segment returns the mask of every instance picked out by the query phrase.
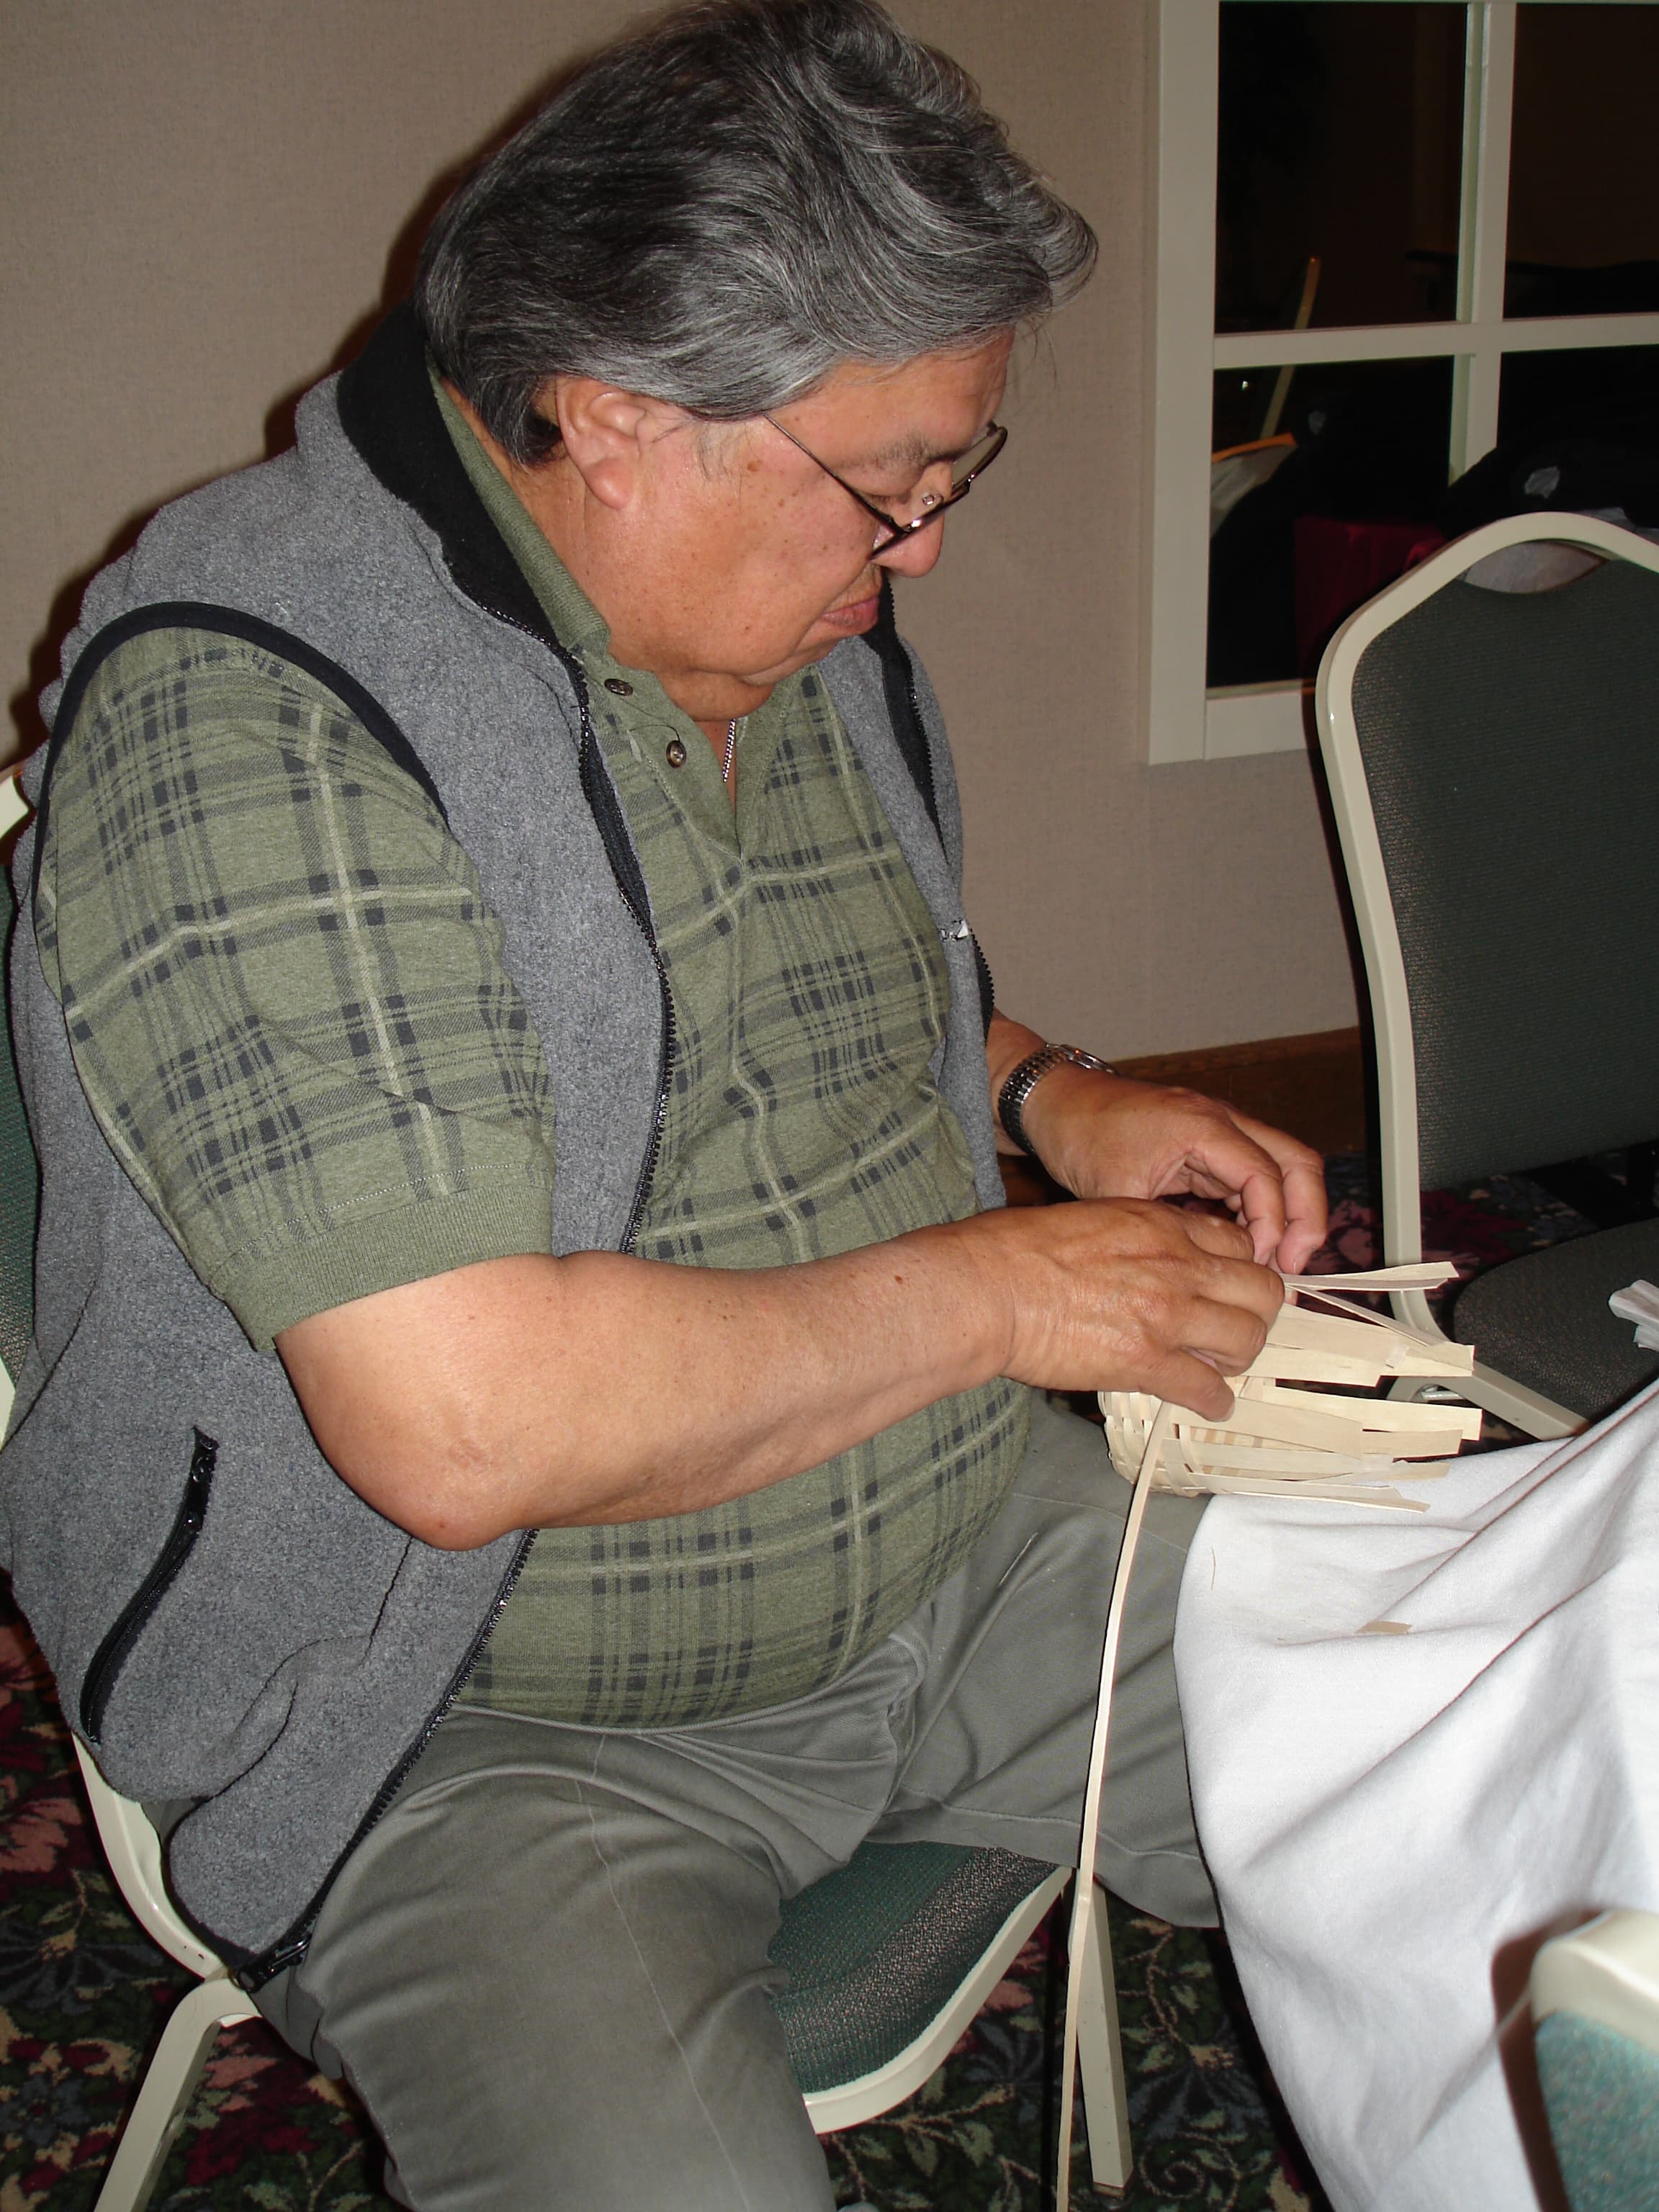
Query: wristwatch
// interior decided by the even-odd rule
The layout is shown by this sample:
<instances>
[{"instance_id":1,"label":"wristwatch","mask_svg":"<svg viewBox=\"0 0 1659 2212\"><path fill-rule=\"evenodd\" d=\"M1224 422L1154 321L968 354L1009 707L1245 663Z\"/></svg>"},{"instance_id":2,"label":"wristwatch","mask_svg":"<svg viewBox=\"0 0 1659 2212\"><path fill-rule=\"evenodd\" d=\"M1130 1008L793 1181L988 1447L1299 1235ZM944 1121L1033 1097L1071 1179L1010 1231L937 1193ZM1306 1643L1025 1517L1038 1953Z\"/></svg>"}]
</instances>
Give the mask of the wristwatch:
<instances>
[{"instance_id":1,"label":"wristwatch","mask_svg":"<svg viewBox=\"0 0 1659 2212\"><path fill-rule=\"evenodd\" d=\"M1048 1042L1020 1061L1004 1083L999 1093L997 1112L1004 1132L1027 1154L1036 1158L1036 1149L1024 1132L1023 1109L1035 1086L1054 1067L1065 1061L1086 1069L1115 1075L1119 1072L1103 1059L1070 1044Z\"/></svg>"}]
</instances>

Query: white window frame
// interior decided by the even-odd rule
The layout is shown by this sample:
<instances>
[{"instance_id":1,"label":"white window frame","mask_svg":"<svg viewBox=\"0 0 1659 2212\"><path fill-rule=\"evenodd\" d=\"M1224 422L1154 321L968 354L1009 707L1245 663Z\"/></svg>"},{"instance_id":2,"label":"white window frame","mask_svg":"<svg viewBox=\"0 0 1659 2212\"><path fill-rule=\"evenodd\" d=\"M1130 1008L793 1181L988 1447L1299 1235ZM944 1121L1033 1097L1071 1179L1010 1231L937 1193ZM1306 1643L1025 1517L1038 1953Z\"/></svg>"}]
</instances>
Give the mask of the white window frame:
<instances>
[{"instance_id":1,"label":"white window frame","mask_svg":"<svg viewBox=\"0 0 1659 2212\"><path fill-rule=\"evenodd\" d=\"M1295 681L1205 690L1209 549L1209 461L1216 370L1452 356L1454 377L1449 476L1453 479L1495 446L1502 362L1506 353L1659 343L1659 313L1505 319L1503 313L1516 8L1533 0L1440 0L1465 9L1468 26L1456 318L1443 322L1217 335L1214 325L1219 0L1158 0L1152 81L1155 91L1152 258L1155 279L1147 362L1152 410L1146 486L1148 604L1142 648L1152 764L1304 750L1305 685Z\"/></svg>"}]
</instances>

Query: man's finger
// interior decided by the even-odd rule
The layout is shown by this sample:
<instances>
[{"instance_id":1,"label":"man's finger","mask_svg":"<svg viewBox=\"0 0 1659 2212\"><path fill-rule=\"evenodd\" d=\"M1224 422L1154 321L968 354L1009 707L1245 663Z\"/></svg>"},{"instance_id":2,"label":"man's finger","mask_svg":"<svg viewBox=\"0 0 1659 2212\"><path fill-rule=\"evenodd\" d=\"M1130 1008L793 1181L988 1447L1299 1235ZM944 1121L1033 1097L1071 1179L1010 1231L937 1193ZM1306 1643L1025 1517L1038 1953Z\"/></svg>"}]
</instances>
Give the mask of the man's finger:
<instances>
[{"instance_id":1,"label":"man's finger","mask_svg":"<svg viewBox=\"0 0 1659 2212\"><path fill-rule=\"evenodd\" d=\"M1152 1391L1177 1408L1194 1413L1209 1422L1222 1423L1233 1412L1234 1395L1224 1377L1205 1360L1188 1352L1172 1352L1149 1380Z\"/></svg>"},{"instance_id":2,"label":"man's finger","mask_svg":"<svg viewBox=\"0 0 1659 2212\"><path fill-rule=\"evenodd\" d=\"M1250 1236L1253 1255L1258 1263L1264 1267L1277 1255L1287 1228L1284 1187L1276 1166L1271 1164L1247 1177L1240 1188L1243 1220Z\"/></svg>"},{"instance_id":3,"label":"man's finger","mask_svg":"<svg viewBox=\"0 0 1659 2212\"><path fill-rule=\"evenodd\" d=\"M1182 1216L1184 1222L1207 1222L1211 1234L1204 1237L1194 1235L1194 1243L1201 1244L1212 1263L1212 1271L1199 1296L1213 1300L1218 1306L1240 1309L1258 1317L1264 1327L1270 1326L1284 1299L1284 1283L1280 1273L1254 1260L1245 1231L1217 1217Z\"/></svg>"},{"instance_id":4,"label":"man's finger","mask_svg":"<svg viewBox=\"0 0 1659 2212\"><path fill-rule=\"evenodd\" d=\"M1183 1335L1182 1349L1212 1362L1224 1376L1235 1376L1243 1373L1260 1353L1281 1301L1279 1297L1245 1304L1223 1297L1197 1300ZM1260 1276L1268 1271L1252 1269L1251 1274ZM1279 1278L1269 1275L1268 1279L1277 1285Z\"/></svg>"},{"instance_id":5,"label":"man's finger","mask_svg":"<svg viewBox=\"0 0 1659 2212\"><path fill-rule=\"evenodd\" d=\"M1215 1256L1245 1262L1253 1261L1253 1243L1248 1231L1237 1221L1215 1215L1172 1207L1170 1211L1192 1242L1202 1250Z\"/></svg>"},{"instance_id":6,"label":"man's finger","mask_svg":"<svg viewBox=\"0 0 1659 2212\"><path fill-rule=\"evenodd\" d=\"M1328 1203L1322 1161L1316 1159L1310 1167L1297 1164L1288 1169L1285 1180L1287 1224L1277 1258L1285 1273L1299 1273L1324 1242L1328 1229Z\"/></svg>"},{"instance_id":7,"label":"man's finger","mask_svg":"<svg viewBox=\"0 0 1659 2212\"><path fill-rule=\"evenodd\" d=\"M1250 1236L1254 1257L1264 1265L1278 1250L1287 1224L1283 1170L1273 1150L1258 1140L1256 1131L1278 1137L1258 1125L1241 1122L1224 1108L1207 1112L1200 1126L1189 1133L1179 1170L1179 1186L1237 1205ZM1178 1187L1174 1181L1165 1182L1165 1189Z\"/></svg>"},{"instance_id":8,"label":"man's finger","mask_svg":"<svg viewBox=\"0 0 1659 2212\"><path fill-rule=\"evenodd\" d=\"M1325 1239L1328 1225L1328 1203L1322 1159L1317 1152L1285 1133L1248 1117L1235 1117L1240 1128L1272 1161L1279 1178L1284 1225L1276 1249L1277 1263L1284 1273L1298 1273ZM1262 1255L1258 1248L1258 1257L1274 1258L1273 1250Z\"/></svg>"}]
</instances>

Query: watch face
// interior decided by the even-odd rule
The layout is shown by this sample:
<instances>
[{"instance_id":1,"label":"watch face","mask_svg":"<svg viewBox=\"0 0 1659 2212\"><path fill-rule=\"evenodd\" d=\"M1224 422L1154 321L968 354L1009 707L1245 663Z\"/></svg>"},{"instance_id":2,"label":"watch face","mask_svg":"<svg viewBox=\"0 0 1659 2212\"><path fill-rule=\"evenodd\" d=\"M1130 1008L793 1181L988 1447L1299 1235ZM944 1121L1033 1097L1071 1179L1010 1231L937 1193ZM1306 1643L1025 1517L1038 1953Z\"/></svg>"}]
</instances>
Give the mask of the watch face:
<instances>
[{"instance_id":1,"label":"watch face","mask_svg":"<svg viewBox=\"0 0 1659 2212\"><path fill-rule=\"evenodd\" d=\"M1066 1048L1064 1055L1073 1064L1089 1070L1109 1073L1115 1073L1109 1062L1088 1052L1077 1048Z\"/></svg>"}]
</instances>

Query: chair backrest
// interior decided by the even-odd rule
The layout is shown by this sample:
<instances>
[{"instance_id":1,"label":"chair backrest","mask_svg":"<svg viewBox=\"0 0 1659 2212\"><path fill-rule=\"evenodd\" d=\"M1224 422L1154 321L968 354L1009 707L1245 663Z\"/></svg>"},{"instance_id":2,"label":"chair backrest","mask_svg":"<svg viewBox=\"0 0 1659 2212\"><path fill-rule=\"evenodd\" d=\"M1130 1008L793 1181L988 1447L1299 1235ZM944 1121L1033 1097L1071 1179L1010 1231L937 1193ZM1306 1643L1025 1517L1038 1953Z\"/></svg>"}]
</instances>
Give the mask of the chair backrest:
<instances>
[{"instance_id":1,"label":"chair backrest","mask_svg":"<svg viewBox=\"0 0 1659 2212\"><path fill-rule=\"evenodd\" d=\"M1511 518L1472 533L1423 562L1347 620L1327 649L1317 681L1317 723L1370 983L1379 1066L1387 1247L1391 1260L1419 1255L1419 1190L1637 1142L1659 1133L1659 1025L1651 1022L1651 968L1659 943L1659 545L1592 518L1553 514ZM1586 547L1601 563L1551 591L1489 590L1464 572L1509 547L1536 541Z\"/></svg>"},{"instance_id":2,"label":"chair backrest","mask_svg":"<svg viewBox=\"0 0 1659 2212\"><path fill-rule=\"evenodd\" d=\"M1539 2074L1559 2162L1574 2212L1634 2212L1659 2204L1659 1914L1616 1911L1542 1947L1533 1966L1531 1988Z\"/></svg>"}]
</instances>

